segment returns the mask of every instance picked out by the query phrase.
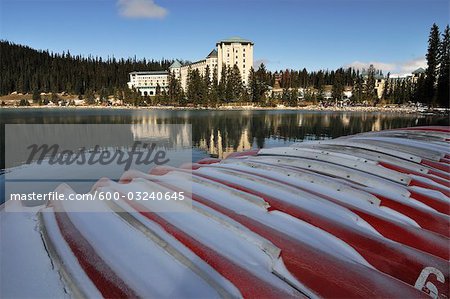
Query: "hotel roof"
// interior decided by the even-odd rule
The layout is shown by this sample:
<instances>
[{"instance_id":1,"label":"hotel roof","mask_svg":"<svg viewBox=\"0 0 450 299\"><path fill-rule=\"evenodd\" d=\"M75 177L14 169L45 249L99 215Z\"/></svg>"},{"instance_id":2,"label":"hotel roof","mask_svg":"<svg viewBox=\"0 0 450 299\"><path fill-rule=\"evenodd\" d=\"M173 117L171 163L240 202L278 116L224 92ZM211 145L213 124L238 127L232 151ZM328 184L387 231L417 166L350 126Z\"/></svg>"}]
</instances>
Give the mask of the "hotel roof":
<instances>
[{"instance_id":1,"label":"hotel roof","mask_svg":"<svg viewBox=\"0 0 450 299\"><path fill-rule=\"evenodd\" d=\"M180 62L177 60L175 60L171 65L169 68L171 69L172 68L180 68L182 66Z\"/></svg>"},{"instance_id":2,"label":"hotel roof","mask_svg":"<svg viewBox=\"0 0 450 299\"><path fill-rule=\"evenodd\" d=\"M249 43L253 45L254 43L252 41L245 39L235 36L237 37L232 37L225 39L221 40L216 44L225 43Z\"/></svg>"},{"instance_id":3,"label":"hotel roof","mask_svg":"<svg viewBox=\"0 0 450 299\"><path fill-rule=\"evenodd\" d=\"M218 56L218 51L217 53L216 49L213 49L208 55L206 58L217 58Z\"/></svg>"},{"instance_id":4,"label":"hotel roof","mask_svg":"<svg viewBox=\"0 0 450 299\"><path fill-rule=\"evenodd\" d=\"M130 73L130 74L143 75L166 75L169 73L166 71L135 71Z\"/></svg>"}]
</instances>

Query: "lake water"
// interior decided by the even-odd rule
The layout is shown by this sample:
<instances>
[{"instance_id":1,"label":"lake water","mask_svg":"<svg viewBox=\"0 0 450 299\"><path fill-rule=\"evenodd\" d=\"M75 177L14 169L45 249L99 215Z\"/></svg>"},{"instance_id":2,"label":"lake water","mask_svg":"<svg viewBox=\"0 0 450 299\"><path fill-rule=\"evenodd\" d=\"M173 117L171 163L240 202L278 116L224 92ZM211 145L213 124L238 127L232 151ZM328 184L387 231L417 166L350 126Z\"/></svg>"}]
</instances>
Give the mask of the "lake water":
<instances>
[{"instance_id":1,"label":"lake water","mask_svg":"<svg viewBox=\"0 0 450 299\"><path fill-rule=\"evenodd\" d=\"M1 141L0 188L4 189L4 124L124 124L128 125L139 124L192 124L192 160L196 161L202 158L212 156L222 158L232 152L265 147L284 146L303 140L313 140L333 138L346 135L369 131L424 125L449 125L448 116L439 116L391 113L339 112L318 112L287 110L216 111L200 110L95 109L62 108L53 109L0 109Z\"/></svg>"}]
</instances>

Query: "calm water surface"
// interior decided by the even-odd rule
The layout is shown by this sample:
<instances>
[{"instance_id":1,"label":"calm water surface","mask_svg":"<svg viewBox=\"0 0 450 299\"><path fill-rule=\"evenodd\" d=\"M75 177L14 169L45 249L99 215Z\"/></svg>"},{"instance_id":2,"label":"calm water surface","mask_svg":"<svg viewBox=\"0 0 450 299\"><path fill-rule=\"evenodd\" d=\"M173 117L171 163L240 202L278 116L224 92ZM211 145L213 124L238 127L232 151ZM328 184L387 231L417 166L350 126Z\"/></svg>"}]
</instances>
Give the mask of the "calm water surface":
<instances>
[{"instance_id":1,"label":"calm water surface","mask_svg":"<svg viewBox=\"0 0 450 299\"><path fill-rule=\"evenodd\" d=\"M369 131L424 125L449 125L448 116L438 116L392 113L393 114L354 112L316 112L287 110L261 111L220 111L198 110L156 110L114 109L84 109L56 108L54 109L0 109L1 139L0 155L1 159L0 172L4 173L4 124L133 124L192 124L192 156L193 161L209 156L224 157L231 152L257 148L281 146L304 140L313 140L333 138L346 135ZM0 173L0 180L4 180L4 175Z\"/></svg>"}]
</instances>

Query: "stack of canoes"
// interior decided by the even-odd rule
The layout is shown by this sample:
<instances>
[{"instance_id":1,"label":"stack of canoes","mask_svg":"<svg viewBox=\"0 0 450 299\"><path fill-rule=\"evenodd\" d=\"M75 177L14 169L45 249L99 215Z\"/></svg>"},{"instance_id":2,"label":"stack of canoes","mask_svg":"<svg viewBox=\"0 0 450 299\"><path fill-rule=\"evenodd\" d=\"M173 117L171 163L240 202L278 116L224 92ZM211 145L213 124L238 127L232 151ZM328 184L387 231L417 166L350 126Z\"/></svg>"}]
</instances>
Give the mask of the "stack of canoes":
<instances>
[{"instance_id":1,"label":"stack of canoes","mask_svg":"<svg viewBox=\"0 0 450 299\"><path fill-rule=\"evenodd\" d=\"M69 293L75 297L207 298L222 297L266 298L312 297L345 298L355 297L412 298L422 297L449 298L450 172L450 127L416 127L359 134L336 139L296 143L289 147L271 148L233 154L226 159L207 159L178 167L155 167L148 173L133 171L125 172L119 182L103 179L97 182L91 192L117 192L124 196L121 200L91 203L111 212L87 213L68 212L70 203L61 202L45 207L39 215L43 238L56 270L60 272ZM155 205L148 201L131 200L125 196L131 192L184 192L193 204L187 212L155 212ZM75 192L67 185L60 185L58 192L67 194Z\"/></svg>"}]
</instances>

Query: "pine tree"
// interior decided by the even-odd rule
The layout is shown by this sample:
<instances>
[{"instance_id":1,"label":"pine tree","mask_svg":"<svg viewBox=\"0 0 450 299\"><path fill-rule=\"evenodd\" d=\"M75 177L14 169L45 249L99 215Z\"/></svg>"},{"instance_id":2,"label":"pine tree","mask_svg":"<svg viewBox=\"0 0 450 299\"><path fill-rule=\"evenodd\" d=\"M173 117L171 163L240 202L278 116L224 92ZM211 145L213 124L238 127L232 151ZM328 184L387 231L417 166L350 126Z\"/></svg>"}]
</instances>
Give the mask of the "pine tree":
<instances>
[{"instance_id":1,"label":"pine tree","mask_svg":"<svg viewBox=\"0 0 450 299\"><path fill-rule=\"evenodd\" d=\"M34 89L32 96L33 103L37 103L41 101L41 97L40 93L38 89Z\"/></svg>"},{"instance_id":2,"label":"pine tree","mask_svg":"<svg viewBox=\"0 0 450 299\"><path fill-rule=\"evenodd\" d=\"M161 90L162 92L160 84L158 82L155 90L155 95L157 96L161 95Z\"/></svg>"},{"instance_id":3,"label":"pine tree","mask_svg":"<svg viewBox=\"0 0 450 299\"><path fill-rule=\"evenodd\" d=\"M367 71L367 78L364 92L366 100L370 102L371 100L375 105L377 102L378 98L375 92L375 85L376 81L375 76L375 71L376 71L373 65L370 65L369 69Z\"/></svg>"},{"instance_id":4,"label":"pine tree","mask_svg":"<svg viewBox=\"0 0 450 299\"><path fill-rule=\"evenodd\" d=\"M85 103L89 105L91 105L95 103L95 96L92 90L90 89L89 88L86 92L85 97Z\"/></svg>"},{"instance_id":5,"label":"pine tree","mask_svg":"<svg viewBox=\"0 0 450 299\"><path fill-rule=\"evenodd\" d=\"M107 103L108 101L108 94L106 90L106 88L102 88L100 91L99 95L99 99L100 103Z\"/></svg>"},{"instance_id":6,"label":"pine tree","mask_svg":"<svg viewBox=\"0 0 450 299\"><path fill-rule=\"evenodd\" d=\"M209 65L207 65L205 69L205 73L203 77L204 81L204 85L209 89L211 86L211 71Z\"/></svg>"},{"instance_id":7,"label":"pine tree","mask_svg":"<svg viewBox=\"0 0 450 299\"><path fill-rule=\"evenodd\" d=\"M258 83L254 69L251 67L249 71L248 83L250 92L251 100L252 102L257 103L260 101L260 96Z\"/></svg>"},{"instance_id":8,"label":"pine tree","mask_svg":"<svg viewBox=\"0 0 450 299\"><path fill-rule=\"evenodd\" d=\"M257 71L257 75L258 79L263 85L268 86L272 86L274 82L273 81L271 73L268 71L267 70L265 65L263 64L265 63L261 63Z\"/></svg>"},{"instance_id":9,"label":"pine tree","mask_svg":"<svg viewBox=\"0 0 450 299\"><path fill-rule=\"evenodd\" d=\"M150 99L151 105L156 105L160 104L162 99L164 99L163 91L164 91L160 84L158 82L157 85L155 89L155 96L152 98L151 96Z\"/></svg>"},{"instance_id":10,"label":"pine tree","mask_svg":"<svg viewBox=\"0 0 450 299\"><path fill-rule=\"evenodd\" d=\"M214 107L216 106L219 100L219 96L218 83L219 85L218 78L218 70L216 66L213 71L212 79L211 83L210 98L210 105Z\"/></svg>"},{"instance_id":11,"label":"pine tree","mask_svg":"<svg viewBox=\"0 0 450 299\"><path fill-rule=\"evenodd\" d=\"M205 69L205 72L203 76L203 86L202 86L204 90L203 89L204 97L204 103L206 106L210 106L211 102L215 102L212 100L211 81L211 71L209 65L207 65Z\"/></svg>"},{"instance_id":12,"label":"pine tree","mask_svg":"<svg viewBox=\"0 0 450 299\"><path fill-rule=\"evenodd\" d=\"M340 73L336 73L335 76L332 88L332 95L333 99L335 99L339 100L342 98L342 94L344 90L343 82L342 81L342 77Z\"/></svg>"},{"instance_id":13,"label":"pine tree","mask_svg":"<svg viewBox=\"0 0 450 299\"><path fill-rule=\"evenodd\" d=\"M230 76L228 80L229 87L227 87L227 91L228 89L231 91L229 99L233 101L237 101L240 99L243 88L242 77L241 79L240 71L237 65L235 64L231 69L229 75L230 73Z\"/></svg>"},{"instance_id":14,"label":"pine tree","mask_svg":"<svg viewBox=\"0 0 450 299\"><path fill-rule=\"evenodd\" d=\"M414 85L411 79L412 78L407 78L406 82L406 86L405 97L402 102L402 104L408 103L413 97L413 93Z\"/></svg>"},{"instance_id":15,"label":"pine tree","mask_svg":"<svg viewBox=\"0 0 450 299\"><path fill-rule=\"evenodd\" d=\"M427 66L425 84L425 92L424 96L425 96L424 100L429 106L434 104L436 92L435 91L435 87L438 68L439 56L439 43L440 45L439 36L439 29L437 25L433 23L432 29L431 27L428 43L428 51L426 55L427 62Z\"/></svg>"},{"instance_id":16,"label":"pine tree","mask_svg":"<svg viewBox=\"0 0 450 299\"><path fill-rule=\"evenodd\" d=\"M420 74L413 88L412 100L415 102L423 102L425 90L425 79L424 74Z\"/></svg>"},{"instance_id":17,"label":"pine tree","mask_svg":"<svg viewBox=\"0 0 450 299\"><path fill-rule=\"evenodd\" d=\"M29 104L28 100L24 99L21 99L18 105L19 106L30 106L30 102Z\"/></svg>"},{"instance_id":18,"label":"pine tree","mask_svg":"<svg viewBox=\"0 0 450 299\"><path fill-rule=\"evenodd\" d=\"M440 64L439 71L439 75L437 85L437 100L438 104L442 107L449 107L450 98L449 97L449 91L450 87L449 84L450 78L449 74L450 68L450 30L449 25L447 25L442 36L442 40L440 44L440 48L439 63Z\"/></svg>"},{"instance_id":19,"label":"pine tree","mask_svg":"<svg viewBox=\"0 0 450 299\"><path fill-rule=\"evenodd\" d=\"M363 79L359 73L359 70L356 75L355 85L354 86L352 94L352 101L357 102L359 103L363 101Z\"/></svg>"},{"instance_id":20,"label":"pine tree","mask_svg":"<svg viewBox=\"0 0 450 299\"><path fill-rule=\"evenodd\" d=\"M290 92L288 87L284 87L282 91L281 100L285 105L289 105L290 99Z\"/></svg>"},{"instance_id":21,"label":"pine tree","mask_svg":"<svg viewBox=\"0 0 450 299\"><path fill-rule=\"evenodd\" d=\"M398 95L396 99L396 104L400 104L404 101L406 93L406 84L405 79L401 79L403 80L400 80L400 83L398 87Z\"/></svg>"},{"instance_id":22,"label":"pine tree","mask_svg":"<svg viewBox=\"0 0 450 299\"><path fill-rule=\"evenodd\" d=\"M228 67L223 67L221 71L220 81L218 85L218 97L220 102L225 102L226 100L226 91L227 83Z\"/></svg>"},{"instance_id":23,"label":"pine tree","mask_svg":"<svg viewBox=\"0 0 450 299\"><path fill-rule=\"evenodd\" d=\"M258 100L259 102L263 102L266 100L265 97L266 91L268 90L268 86L274 85L271 82L270 76L267 72L265 65L262 62L256 72L256 76Z\"/></svg>"},{"instance_id":24,"label":"pine tree","mask_svg":"<svg viewBox=\"0 0 450 299\"><path fill-rule=\"evenodd\" d=\"M196 105L204 105L206 101L206 97L207 91L204 82L204 78L200 74L199 70L197 69L193 69L195 70L190 70L188 73L187 96L188 100L192 103Z\"/></svg>"},{"instance_id":25,"label":"pine tree","mask_svg":"<svg viewBox=\"0 0 450 299\"><path fill-rule=\"evenodd\" d=\"M315 86L318 90L320 95L323 91L324 79L324 72L322 71L318 71L318 72L315 79Z\"/></svg>"},{"instance_id":26,"label":"pine tree","mask_svg":"<svg viewBox=\"0 0 450 299\"><path fill-rule=\"evenodd\" d=\"M195 96L195 84L193 71L191 67L189 66L187 71L186 90L186 96L188 101L191 102Z\"/></svg>"},{"instance_id":27,"label":"pine tree","mask_svg":"<svg viewBox=\"0 0 450 299\"><path fill-rule=\"evenodd\" d=\"M292 88L290 92L290 95L289 106L294 107L296 107L298 104L298 92L297 88Z\"/></svg>"},{"instance_id":28,"label":"pine tree","mask_svg":"<svg viewBox=\"0 0 450 299\"><path fill-rule=\"evenodd\" d=\"M265 83L265 79L266 73L265 68L263 64L262 64L256 73L253 68L252 66L249 73L248 83L249 81L249 88L251 99L252 102L257 103L261 103L263 98L264 98L264 94L267 90L267 87Z\"/></svg>"},{"instance_id":29,"label":"pine tree","mask_svg":"<svg viewBox=\"0 0 450 299\"><path fill-rule=\"evenodd\" d=\"M53 92L51 95L51 102L52 102L57 105L58 104L60 99L59 98L57 94Z\"/></svg>"},{"instance_id":30,"label":"pine tree","mask_svg":"<svg viewBox=\"0 0 450 299\"><path fill-rule=\"evenodd\" d=\"M227 79L225 89L225 100L226 102L230 102L234 100L233 97L234 97L233 90L234 90L232 74L232 68L228 66L226 70L226 77Z\"/></svg>"},{"instance_id":31,"label":"pine tree","mask_svg":"<svg viewBox=\"0 0 450 299\"><path fill-rule=\"evenodd\" d=\"M389 71L385 79L382 94L382 100L387 101L388 101L389 97L390 79L390 74Z\"/></svg>"},{"instance_id":32,"label":"pine tree","mask_svg":"<svg viewBox=\"0 0 450 299\"><path fill-rule=\"evenodd\" d=\"M168 97L170 102L175 103L179 103L182 99L182 91L181 84L180 80L176 77L174 72L173 72L169 74L168 79Z\"/></svg>"},{"instance_id":33,"label":"pine tree","mask_svg":"<svg viewBox=\"0 0 450 299\"><path fill-rule=\"evenodd\" d=\"M251 95L248 88L246 87L245 86L242 90L240 101L243 103L247 103L251 102Z\"/></svg>"}]
</instances>

